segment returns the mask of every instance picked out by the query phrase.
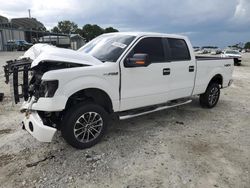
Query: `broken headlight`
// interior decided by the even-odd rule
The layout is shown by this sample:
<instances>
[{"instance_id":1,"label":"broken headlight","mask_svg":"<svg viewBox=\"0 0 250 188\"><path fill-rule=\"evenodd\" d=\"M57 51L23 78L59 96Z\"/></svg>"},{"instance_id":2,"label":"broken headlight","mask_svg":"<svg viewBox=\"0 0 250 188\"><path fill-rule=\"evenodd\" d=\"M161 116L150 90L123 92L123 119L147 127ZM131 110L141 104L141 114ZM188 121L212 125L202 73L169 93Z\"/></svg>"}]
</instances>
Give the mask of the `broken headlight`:
<instances>
[{"instance_id":1,"label":"broken headlight","mask_svg":"<svg viewBox=\"0 0 250 188\"><path fill-rule=\"evenodd\" d=\"M58 87L58 80L53 80L49 81L42 81L40 86L39 89L39 97L53 97Z\"/></svg>"}]
</instances>

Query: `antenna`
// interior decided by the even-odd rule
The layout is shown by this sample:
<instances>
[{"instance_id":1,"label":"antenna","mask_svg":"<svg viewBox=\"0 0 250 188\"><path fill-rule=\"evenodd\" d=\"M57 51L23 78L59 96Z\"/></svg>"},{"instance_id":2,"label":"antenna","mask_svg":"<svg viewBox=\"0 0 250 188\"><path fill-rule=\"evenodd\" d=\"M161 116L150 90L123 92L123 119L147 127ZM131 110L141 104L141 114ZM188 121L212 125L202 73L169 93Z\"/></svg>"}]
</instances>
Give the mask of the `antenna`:
<instances>
[{"instance_id":1,"label":"antenna","mask_svg":"<svg viewBox=\"0 0 250 188\"><path fill-rule=\"evenodd\" d=\"M28 8L29 18L31 18L31 10L29 9Z\"/></svg>"}]
</instances>

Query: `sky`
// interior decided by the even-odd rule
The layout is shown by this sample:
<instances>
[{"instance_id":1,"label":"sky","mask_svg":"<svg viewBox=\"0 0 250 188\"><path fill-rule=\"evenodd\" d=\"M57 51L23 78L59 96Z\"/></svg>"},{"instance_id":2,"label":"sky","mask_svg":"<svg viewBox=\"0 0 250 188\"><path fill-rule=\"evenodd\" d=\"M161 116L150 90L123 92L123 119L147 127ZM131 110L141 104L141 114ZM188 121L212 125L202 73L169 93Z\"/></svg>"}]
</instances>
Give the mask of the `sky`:
<instances>
[{"instance_id":1,"label":"sky","mask_svg":"<svg viewBox=\"0 0 250 188\"><path fill-rule=\"evenodd\" d=\"M80 27L88 23L93 24L97 24L103 27L111 26L121 31L144 31L181 34L189 37L193 45L197 46L212 45L223 47L241 42L246 42L250 41L250 0L0 0L0 15L10 18L24 17L28 17L28 9L31 9L31 16L42 22L49 30L59 22L57 21L68 20L75 22Z\"/></svg>"}]
</instances>

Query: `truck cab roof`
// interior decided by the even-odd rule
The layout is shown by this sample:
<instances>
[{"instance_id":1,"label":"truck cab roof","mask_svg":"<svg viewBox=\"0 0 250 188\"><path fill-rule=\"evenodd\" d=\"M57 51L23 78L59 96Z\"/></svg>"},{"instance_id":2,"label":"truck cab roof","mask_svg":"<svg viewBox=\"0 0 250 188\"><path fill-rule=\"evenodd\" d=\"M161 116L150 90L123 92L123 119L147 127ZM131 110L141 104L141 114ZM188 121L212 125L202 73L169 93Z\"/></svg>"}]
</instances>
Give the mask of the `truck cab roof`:
<instances>
[{"instance_id":1,"label":"truck cab roof","mask_svg":"<svg viewBox=\"0 0 250 188\"><path fill-rule=\"evenodd\" d=\"M184 39L184 38L186 39L187 37L181 35L171 34L164 33L150 32L117 32L113 33L108 33L103 35L108 35L112 34L113 36L113 34L120 35L129 35L134 36L139 38L140 37L146 36L157 37L163 37L178 38Z\"/></svg>"}]
</instances>

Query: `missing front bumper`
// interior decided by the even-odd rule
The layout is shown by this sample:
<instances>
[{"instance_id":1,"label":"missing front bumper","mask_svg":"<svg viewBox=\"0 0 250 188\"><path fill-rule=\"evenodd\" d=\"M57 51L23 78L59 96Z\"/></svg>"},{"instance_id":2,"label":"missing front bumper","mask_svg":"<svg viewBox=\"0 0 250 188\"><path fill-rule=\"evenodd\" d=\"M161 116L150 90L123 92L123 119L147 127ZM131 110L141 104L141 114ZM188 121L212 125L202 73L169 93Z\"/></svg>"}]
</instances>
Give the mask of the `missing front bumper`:
<instances>
[{"instance_id":1,"label":"missing front bumper","mask_svg":"<svg viewBox=\"0 0 250 188\"><path fill-rule=\"evenodd\" d=\"M10 86L13 87L14 100L16 104L17 103L21 101L19 100L23 97L25 101L27 101L29 97L29 90L28 92L29 85L28 87L29 81L29 73L31 65L31 59L29 59L25 58L25 59L9 61L7 61L5 67L4 65L5 83L8 84L11 79L13 83L14 84ZM22 77L20 79L20 76L22 73ZM11 77L12 74L12 79Z\"/></svg>"}]
</instances>

